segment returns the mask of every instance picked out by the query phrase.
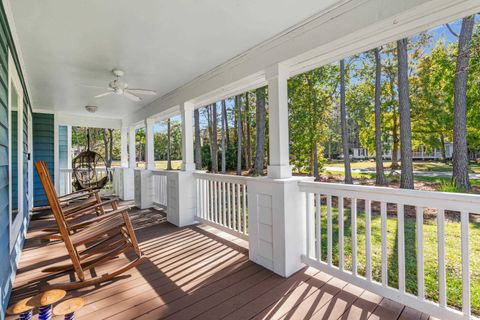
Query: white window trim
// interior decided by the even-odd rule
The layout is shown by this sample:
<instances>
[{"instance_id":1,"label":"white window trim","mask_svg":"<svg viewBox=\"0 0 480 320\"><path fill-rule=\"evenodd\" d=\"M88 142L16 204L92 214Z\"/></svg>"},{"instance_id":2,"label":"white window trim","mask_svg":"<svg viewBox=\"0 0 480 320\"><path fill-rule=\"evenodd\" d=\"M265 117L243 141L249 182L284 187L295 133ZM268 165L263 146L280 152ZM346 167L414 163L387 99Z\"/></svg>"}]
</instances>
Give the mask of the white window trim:
<instances>
[{"instance_id":1,"label":"white window trim","mask_svg":"<svg viewBox=\"0 0 480 320\"><path fill-rule=\"evenodd\" d=\"M8 103L9 145L9 202L11 201L12 193L12 154L11 113L12 109L11 92L13 86L17 89L19 105L19 108L17 118L17 157L18 161L17 165L18 185L17 191L18 195L18 213L14 221L13 219L12 204L9 205L10 241L10 252L13 250L18 239L20 229L24 220L23 203L23 123L23 90L15 63L9 49L8 54Z\"/></svg>"}]
</instances>

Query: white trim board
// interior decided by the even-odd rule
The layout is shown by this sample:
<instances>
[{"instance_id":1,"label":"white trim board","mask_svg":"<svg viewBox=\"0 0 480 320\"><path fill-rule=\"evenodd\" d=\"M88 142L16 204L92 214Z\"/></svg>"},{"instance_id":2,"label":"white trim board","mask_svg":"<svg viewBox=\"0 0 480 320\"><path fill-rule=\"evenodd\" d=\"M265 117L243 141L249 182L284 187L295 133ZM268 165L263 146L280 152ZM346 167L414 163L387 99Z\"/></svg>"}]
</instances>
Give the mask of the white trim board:
<instances>
[{"instance_id":1,"label":"white trim board","mask_svg":"<svg viewBox=\"0 0 480 320\"><path fill-rule=\"evenodd\" d=\"M12 90L12 86L16 87L18 104L17 111L17 205L18 213L13 221L12 204L9 205L9 223L10 227L9 242L9 247L10 253L15 247L15 245L19 237L19 232L24 221L23 216L24 216L23 199L24 194L23 189L23 103L24 93L15 63L9 48L8 53L8 121L9 125L8 134L9 145L8 149L9 167L9 202L12 198L12 123L11 119L12 107L11 94Z\"/></svg>"}]
</instances>

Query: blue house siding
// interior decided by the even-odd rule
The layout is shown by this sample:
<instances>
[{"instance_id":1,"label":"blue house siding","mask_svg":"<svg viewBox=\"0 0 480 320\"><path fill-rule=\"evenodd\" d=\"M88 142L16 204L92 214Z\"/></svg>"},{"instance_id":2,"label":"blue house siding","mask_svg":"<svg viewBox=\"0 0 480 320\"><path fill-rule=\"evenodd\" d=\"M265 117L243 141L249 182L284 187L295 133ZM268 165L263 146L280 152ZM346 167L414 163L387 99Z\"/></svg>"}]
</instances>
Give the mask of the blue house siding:
<instances>
[{"instance_id":1,"label":"blue house siding","mask_svg":"<svg viewBox=\"0 0 480 320\"><path fill-rule=\"evenodd\" d=\"M21 70L19 68L19 61L8 24L2 2L0 5L0 304L0 319L4 319L4 312L8 303L12 286L12 282L15 276L17 264L24 241L25 231L28 225L28 211L26 208L23 213L23 223L21 227L19 238L17 239L12 251L10 249L11 245L10 240L10 221L9 212L10 208L9 189L9 171L8 136L9 130L14 130L17 126L17 121L10 129L8 124L10 116L8 112L8 50L11 51L15 65L19 71L20 80L23 88L25 110L18 110L18 117L23 120L23 131L24 143L23 145L25 152L23 156L25 160L28 158L28 139L24 138L28 136L28 115L31 110L30 102ZM26 160L24 163L24 188L28 191L28 164ZM28 209L28 203L27 192L25 192L23 202Z\"/></svg>"},{"instance_id":2,"label":"blue house siding","mask_svg":"<svg viewBox=\"0 0 480 320\"><path fill-rule=\"evenodd\" d=\"M46 161L48 168L53 179L55 179L54 174L54 115L52 114L33 113L33 162L41 160ZM34 194L34 206L42 206L48 204L42 185L36 172L35 171L34 176L33 196Z\"/></svg>"}]
</instances>

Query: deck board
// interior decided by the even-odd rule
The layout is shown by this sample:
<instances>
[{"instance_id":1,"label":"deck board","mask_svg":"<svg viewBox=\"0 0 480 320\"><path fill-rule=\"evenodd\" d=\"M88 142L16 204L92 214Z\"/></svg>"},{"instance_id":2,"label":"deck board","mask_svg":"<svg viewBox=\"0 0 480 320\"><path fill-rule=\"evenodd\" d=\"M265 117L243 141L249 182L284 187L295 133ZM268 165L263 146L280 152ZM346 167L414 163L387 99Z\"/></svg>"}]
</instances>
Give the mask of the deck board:
<instances>
[{"instance_id":1,"label":"deck board","mask_svg":"<svg viewBox=\"0 0 480 320\"><path fill-rule=\"evenodd\" d=\"M196 226L178 229L167 222L135 228L141 248L149 260L126 274L108 283L69 292L68 297L84 296L87 303L76 315L76 319L273 319L429 319L427 315L367 291L313 268L305 268L286 279L248 260L248 243L209 226ZM53 223L47 219L31 222L10 302L12 303L37 292L39 286L47 282L66 281L73 275L69 274L50 276L40 271L49 265L69 262L63 244L47 244L41 240L41 229ZM105 265L94 269L98 274L111 268L123 264L132 257L123 255Z\"/></svg>"}]
</instances>

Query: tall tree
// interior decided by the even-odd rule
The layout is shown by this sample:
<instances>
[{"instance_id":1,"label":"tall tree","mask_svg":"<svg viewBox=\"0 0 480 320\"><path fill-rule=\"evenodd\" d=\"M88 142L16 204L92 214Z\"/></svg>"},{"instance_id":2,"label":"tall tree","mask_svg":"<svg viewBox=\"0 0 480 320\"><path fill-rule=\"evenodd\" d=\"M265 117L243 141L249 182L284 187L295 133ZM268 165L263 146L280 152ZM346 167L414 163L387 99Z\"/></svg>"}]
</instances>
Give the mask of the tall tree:
<instances>
[{"instance_id":1,"label":"tall tree","mask_svg":"<svg viewBox=\"0 0 480 320\"><path fill-rule=\"evenodd\" d=\"M237 166L236 173L237 175L241 175L242 171L242 120L241 113L242 115L241 99L241 95L237 95L235 99L235 103L237 111Z\"/></svg>"},{"instance_id":2,"label":"tall tree","mask_svg":"<svg viewBox=\"0 0 480 320\"><path fill-rule=\"evenodd\" d=\"M466 129L467 119L467 88L468 72L470 56L470 45L472 38L474 23L474 14L463 19L459 37L457 59L454 87L454 117L453 140L453 181L457 186L466 190L470 190L470 185L468 169L467 127Z\"/></svg>"},{"instance_id":3,"label":"tall tree","mask_svg":"<svg viewBox=\"0 0 480 320\"><path fill-rule=\"evenodd\" d=\"M376 164L376 185L385 185L385 180L382 156L383 157L382 143L381 120L381 93L382 87L381 85L382 67L381 63L380 50L377 48L374 49L375 61L375 100L374 104L375 116L375 150L376 154L375 158Z\"/></svg>"},{"instance_id":4,"label":"tall tree","mask_svg":"<svg viewBox=\"0 0 480 320\"><path fill-rule=\"evenodd\" d=\"M221 153L222 157L221 162L221 173L225 175L226 169L226 139L225 132L226 106L225 99L221 101L222 108L221 119L222 119L221 124L222 122L221 129L221 149L222 149Z\"/></svg>"},{"instance_id":5,"label":"tall tree","mask_svg":"<svg viewBox=\"0 0 480 320\"><path fill-rule=\"evenodd\" d=\"M171 155L171 120L172 119L168 118L167 123L167 145L167 170L172 170Z\"/></svg>"},{"instance_id":6,"label":"tall tree","mask_svg":"<svg viewBox=\"0 0 480 320\"><path fill-rule=\"evenodd\" d=\"M217 127L217 105L218 104L214 103L211 105L212 111L212 134L210 144L211 142L212 150L211 158L212 162L212 172L217 173L218 173L218 144L217 140L218 136Z\"/></svg>"},{"instance_id":7,"label":"tall tree","mask_svg":"<svg viewBox=\"0 0 480 320\"><path fill-rule=\"evenodd\" d=\"M196 169L201 171L202 167L201 146L201 142L200 123L200 119L199 110L195 108L194 113L194 117L195 137L195 157Z\"/></svg>"},{"instance_id":8,"label":"tall tree","mask_svg":"<svg viewBox=\"0 0 480 320\"><path fill-rule=\"evenodd\" d=\"M226 143L227 147L230 146L229 130L228 115L226 106L226 102L224 99L222 102L222 119L225 129L226 137Z\"/></svg>"},{"instance_id":9,"label":"tall tree","mask_svg":"<svg viewBox=\"0 0 480 320\"><path fill-rule=\"evenodd\" d=\"M245 108L246 120L245 118L246 126L245 128L246 132L246 166L249 171L252 167L252 150L251 137L251 126L250 105L250 96L249 92L246 92L246 101Z\"/></svg>"},{"instance_id":10,"label":"tall tree","mask_svg":"<svg viewBox=\"0 0 480 320\"><path fill-rule=\"evenodd\" d=\"M254 168L254 175L262 175L263 173L265 153L265 131L266 123L265 94L265 86L256 90L256 148Z\"/></svg>"},{"instance_id":11,"label":"tall tree","mask_svg":"<svg viewBox=\"0 0 480 320\"><path fill-rule=\"evenodd\" d=\"M348 134L347 121L347 117L345 99L345 63L343 59L340 62L340 103L341 123L342 141L344 162L345 174L345 184L352 184L353 182L351 171L350 160Z\"/></svg>"},{"instance_id":12,"label":"tall tree","mask_svg":"<svg viewBox=\"0 0 480 320\"><path fill-rule=\"evenodd\" d=\"M413 173L412 150L411 114L410 109L409 87L408 72L408 63L407 40L406 38L397 41L398 77L399 107L400 127L400 140L401 162L401 172L400 187L406 189L413 189L414 187Z\"/></svg>"}]
</instances>

